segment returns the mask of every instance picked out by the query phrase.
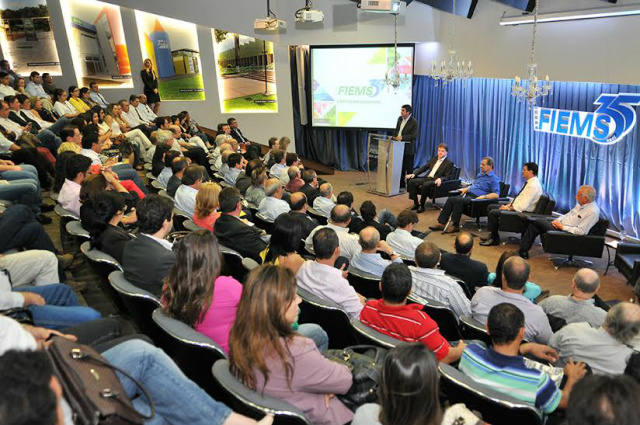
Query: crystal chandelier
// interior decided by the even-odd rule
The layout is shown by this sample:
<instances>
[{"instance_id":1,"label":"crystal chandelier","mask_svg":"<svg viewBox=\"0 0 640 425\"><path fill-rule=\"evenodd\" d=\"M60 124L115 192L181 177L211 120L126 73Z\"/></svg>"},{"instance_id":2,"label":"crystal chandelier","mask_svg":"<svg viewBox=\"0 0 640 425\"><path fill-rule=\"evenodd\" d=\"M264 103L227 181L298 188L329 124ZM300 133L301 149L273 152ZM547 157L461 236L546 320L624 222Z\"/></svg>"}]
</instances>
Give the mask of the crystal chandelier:
<instances>
[{"instance_id":1,"label":"crystal chandelier","mask_svg":"<svg viewBox=\"0 0 640 425\"><path fill-rule=\"evenodd\" d=\"M553 87L549 82L549 76L547 75L544 81L540 82L536 74L537 68L537 63L535 63L535 53L537 29L537 24L539 0L536 0L534 13L533 32L530 60L527 67L527 74L526 81L517 76L515 78L515 83L512 87L512 96L515 96L519 101L526 100L531 108L536 103L538 98L544 98L552 92Z\"/></svg>"},{"instance_id":2,"label":"crystal chandelier","mask_svg":"<svg viewBox=\"0 0 640 425\"><path fill-rule=\"evenodd\" d=\"M393 88L394 92L398 90L401 85L406 85L411 83L410 76L406 74L402 75L399 68L398 60L397 41L398 13L394 13L394 47L393 49L394 57L392 66L385 71L385 83L388 87Z\"/></svg>"},{"instance_id":3,"label":"crystal chandelier","mask_svg":"<svg viewBox=\"0 0 640 425\"><path fill-rule=\"evenodd\" d=\"M453 12L451 16L450 35L450 39L447 59L442 61L438 71L436 62L432 63L431 77L436 81L436 86L438 85L438 81L442 81L443 86L456 80L461 80L465 81L472 77L473 73L472 62L465 63L465 61L459 62L454 47L455 22L456 12L456 0L453 0Z\"/></svg>"}]
</instances>

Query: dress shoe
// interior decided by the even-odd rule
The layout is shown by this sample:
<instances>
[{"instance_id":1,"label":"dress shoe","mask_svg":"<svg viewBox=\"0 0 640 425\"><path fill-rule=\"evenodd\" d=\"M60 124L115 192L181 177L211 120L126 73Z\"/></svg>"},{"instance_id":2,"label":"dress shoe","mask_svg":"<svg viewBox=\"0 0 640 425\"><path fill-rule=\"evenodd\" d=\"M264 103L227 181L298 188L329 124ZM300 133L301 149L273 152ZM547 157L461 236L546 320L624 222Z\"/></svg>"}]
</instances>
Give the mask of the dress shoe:
<instances>
[{"instance_id":1,"label":"dress shoe","mask_svg":"<svg viewBox=\"0 0 640 425\"><path fill-rule=\"evenodd\" d=\"M425 210L424 206L422 205L420 205L417 211L417 213L423 213Z\"/></svg>"},{"instance_id":2,"label":"dress shoe","mask_svg":"<svg viewBox=\"0 0 640 425\"><path fill-rule=\"evenodd\" d=\"M442 233L446 234L450 234L459 232L460 230L459 226L451 225Z\"/></svg>"},{"instance_id":3,"label":"dress shoe","mask_svg":"<svg viewBox=\"0 0 640 425\"><path fill-rule=\"evenodd\" d=\"M435 231L444 230L445 226L445 224L437 223L439 224L437 224L433 226L429 226L429 229Z\"/></svg>"},{"instance_id":4,"label":"dress shoe","mask_svg":"<svg viewBox=\"0 0 640 425\"><path fill-rule=\"evenodd\" d=\"M51 224L53 220L51 218L41 214L38 214L36 218L38 222L42 224L43 225Z\"/></svg>"},{"instance_id":5,"label":"dress shoe","mask_svg":"<svg viewBox=\"0 0 640 425\"><path fill-rule=\"evenodd\" d=\"M496 246L500 244L500 241L495 240L491 239L490 239L480 242L481 247L482 246Z\"/></svg>"},{"instance_id":6,"label":"dress shoe","mask_svg":"<svg viewBox=\"0 0 640 425\"><path fill-rule=\"evenodd\" d=\"M40 211L44 213L53 211L55 208L55 206L51 204L42 203L40 206Z\"/></svg>"},{"instance_id":7,"label":"dress shoe","mask_svg":"<svg viewBox=\"0 0 640 425\"><path fill-rule=\"evenodd\" d=\"M529 253L525 251L518 251L518 254L521 258L525 259L529 259Z\"/></svg>"},{"instance_id":8,"label":"dress shoe","mask_svg":"<svg viewBox=\"0 0 640 425\"><path fill-rule=\"evenodd\" d=\"M70 254L64 254L60 255L57 255L57 258L60 265L63 270L67 270L67 269L71 268L72 265L74 260L74 256Z\"/></svg>"},{"instance_id":9,"label":"dress shoe","mask_svg":"<svg viewBox=\"0 0 640 425\"><path fill-rule=\"evenodd\" d=\"M420 210L419 209L420 206L418 204L414 204L411 208L412 211Z\"/></svg>"}]
</instances>

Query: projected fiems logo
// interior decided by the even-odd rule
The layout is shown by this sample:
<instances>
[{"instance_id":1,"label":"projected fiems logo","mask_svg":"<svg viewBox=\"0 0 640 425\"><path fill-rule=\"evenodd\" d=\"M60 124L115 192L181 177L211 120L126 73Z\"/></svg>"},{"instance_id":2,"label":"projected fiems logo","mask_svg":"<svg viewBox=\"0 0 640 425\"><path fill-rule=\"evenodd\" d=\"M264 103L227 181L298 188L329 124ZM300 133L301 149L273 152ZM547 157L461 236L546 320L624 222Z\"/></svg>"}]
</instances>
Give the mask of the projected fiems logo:
<instances>
[{"instance_id":1,"label":"projected fiems logo","mask_svg":"<svg viewBox=\"0 0 640 425\"><path fill-rule=\"evenodd\" d=\"M375 97L381 92L384 85L384 80L373 79L369 81L370 85L360 86L339 86L338 91L338 96L354 96Z\"/></svg>"},{"instance_id":2,"label":"projected fiems logo","mask_svg":"<svg viewBox=\"0 0 640 425\"><path fill-rule=\"evenodd\" d=\"M565 135L590 139L596 143L606 145L617 143L635 127L637 118L635 106L640 105L640 94L630 93L623 93L619 94L601 94L593 105L600 105L594 112L572 111L539 107L534 107L534 131Z\"/></svg>"}]
</instances>

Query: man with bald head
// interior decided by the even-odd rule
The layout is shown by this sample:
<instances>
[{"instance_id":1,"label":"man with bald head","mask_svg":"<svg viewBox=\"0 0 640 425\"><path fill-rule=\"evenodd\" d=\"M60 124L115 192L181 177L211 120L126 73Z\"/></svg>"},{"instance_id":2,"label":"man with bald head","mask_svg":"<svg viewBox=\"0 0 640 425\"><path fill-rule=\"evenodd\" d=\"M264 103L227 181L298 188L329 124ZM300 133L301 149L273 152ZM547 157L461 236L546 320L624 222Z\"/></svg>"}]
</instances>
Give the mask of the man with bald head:
<instances>
[{"instance_id":1,"label":"man with bald head","mask_svg":"<svg viewBox=\"0 0 640 425\"><path fill-rule=\"evenodd\" d=\"M582 361L588 364L595 374L623 374L629 357L635 351L629 347L632 340L640 334L640 306L626 302L613 306L607 314L604 322L601 327L595 328L586 323L573 323L566 326L554 334L548 344L557 350L560 359L556 366L561 366L569 359Z\"/></svg>"},{"instance_id":2,"label":"man with bald head","mask_svg":"<svg viewBox=\"0 0 640 425\"><path fill-rule=\"evenodd\" d=\"M577 204L572 210L556 219L551 222L545 218L541 218L529 224L528 228L522 237L519 251L519 255L524 258L529 258L528 252L533 244L537 236L546 234L546 232L554 230L563 231L577 235L586 235L598 221L600 216L600 212L599 208L595 202L596 194L595 188L591 186L585 185L579 188L576 196Z\"/></svg>"},{"instance_id":3,"label":"man with bald head","mask_svg":"<svg viewBox=\"0 0 640 425\"><path fill-rule=\"evenodd\" d=\"M315 219L307 215L308 205L306 195L301 192L296 192L291 194L289 201L291 210L288 214L292 219L300 221L303 228L303 232L302 239L306 239L309 235L319 224Z\"/></svg>"},{"instance_id":4,"label":"man with bald head","mask_svg":"<svg viewBox=\"0 0 640 425\"><path fill-rule=\"evenodd\" d=\"M538 303L543 309L545 313L565 320L567 324L572 323L585 322L593 327L597 327L601 326L605 319L607 312L601 308L597 307L593 298L596 294L599 288L599 276L595 271L584 267L576 272L573 279L571 294L567 296L559 295L552 296Z\"/></svg>"},{"instance_id":5,"label":"man with bald head","mask_svg":"<svg viewBox=\"0 0 640 425\"><path fill-rule=\"evenodd\" d=\"M316 232L323 228L330 228L334 230L338 236L341 255L351 261L355 254L361 252L361 247L358 241L358 237L349 233L348 227L351 220L351 210L345 205L336 205L331 211L330 217L327 225L316 227L305 240L305 249L313 254L313 237Z\"/></svg>"},{"instance_id":6,"label":"man with bald head","mask_svg":"<svg viewBox=\"0 0 640 425\"><path fill-rule=\"evenodd\" d=\"M325 183L320 186L319 191L319 196L316 197L313 203L313 208L322 215L329 218L332 210L336 205L333 200L333 186L329 183Z\"/></svg>"},{"instance_id":7,"label":"man with bald head","mask_svg":"<svg viewBox=\"0 0 640 425\"><path fill-rule=\"evenodd\" d=\"M478 287L487 285L488 274L489 274L486 264L471 258L474 244L474 238L469 232L462 232L456 236L454 244L455 253L443 253L440 260L440 268L448 274L463 280L473 295Z\"/></svg>"},{"instance_id":8,"label":"man with bald head","mask_svg":"<svg viewBox=\"0 0 640 425\"><path fill-rule=\"evenodd\" d=\"M523 295L525 283L528 281L530 270L529 264L522 258L515 256L506 260L503 267L502 288L485 286L479 289L471 300L471 307L473 318L481 323L486 324L489 313L494 306L503 303L513 304L525 314L525 339L543 344L547 344L552 335L552 331L547 316L541 307L534 304Z\"/></svg>"},{"instance_id":9,"label":"man with bald head","mask_svg":"<svg viewBox=\"0 0 640 425\"><path fill-rule=\"evenodd\" d=\"M270 178L265 183L265 191L266 197L260 203L258 209L258 213L264 218L270 221L274 221L281 214L290 212L290 207L288 203L282 199L284 191L284 184L277 178Z\"/></svg>"},{"instance_id":10,"label":"man with bald head","mask_svg":"<svg viewBox=\"0 0 640 425\"><path fill-rule=\"evenodd\" d=\"M394 262L399 263L403 262L399 255L384 241L380 239L380 234L376 228L369 226L361 230L359 236L359 243L361 247L361 252L355 255L351 262L351 266L379 277L381 277L386 267ZM392 260L382 258L380 252L386 253Z\"/></svg>"}]
</instances>

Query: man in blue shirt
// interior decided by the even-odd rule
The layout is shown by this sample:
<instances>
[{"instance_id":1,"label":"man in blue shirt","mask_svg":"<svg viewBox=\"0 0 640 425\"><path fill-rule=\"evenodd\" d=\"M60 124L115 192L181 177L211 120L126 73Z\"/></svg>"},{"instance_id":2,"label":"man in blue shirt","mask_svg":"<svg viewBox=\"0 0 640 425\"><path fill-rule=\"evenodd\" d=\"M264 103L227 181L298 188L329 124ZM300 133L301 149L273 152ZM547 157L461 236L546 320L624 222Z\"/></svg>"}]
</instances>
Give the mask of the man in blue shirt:
<instances>
[{"instance_id":1,"label":"man in blue shirt","mask_svg":"<svg viewBox=\"0 0 640 425\"><path fill-rule=\"evenodd\" d=\"M438 218L438 224L434 226L430 226L430 230L444 230L447 222L451 219L451 224L447 229L445 233L454 233L459 232L459 225L460 219L466 206L471 203L471 199L495 199L499 197L500 185L500 178L495 175L494 171L494 162L492 158L487 156L483 158L480 166L481 172L476 178L475 182L470 186L460 190L461 195L448 198L446 203Z\"/></svg>"}]
</instances>

